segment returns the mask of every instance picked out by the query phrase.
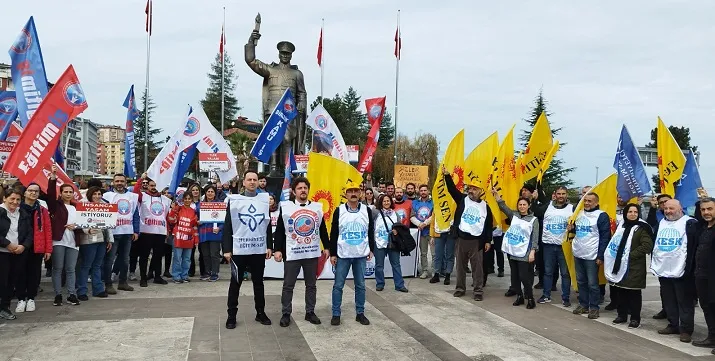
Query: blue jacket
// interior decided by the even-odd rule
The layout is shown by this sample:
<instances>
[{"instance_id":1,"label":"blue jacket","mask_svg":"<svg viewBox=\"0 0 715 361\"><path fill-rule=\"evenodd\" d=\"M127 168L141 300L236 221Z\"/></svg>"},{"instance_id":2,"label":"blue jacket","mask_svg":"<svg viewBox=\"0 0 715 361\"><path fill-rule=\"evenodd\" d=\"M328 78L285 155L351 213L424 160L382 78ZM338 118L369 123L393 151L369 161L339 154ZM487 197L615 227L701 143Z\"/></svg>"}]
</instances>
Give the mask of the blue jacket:
<instances>
[{"instance_id":1,"label":"blue jacket","mask_svg":"<svg viewBox=\"0 0 715 361\"><path fill-rule=\"evenodd\" d=\"M223 229L224 223L216 223L219 229L219 233L213 233L213 222L205 223L199 222L199 243L210 242L221 242L223 233ZM200 211L200 203L198 202L194 204L196 204L196 212L198 218ZM220 202L222 201L216 200L213 202Z\"/></svg>"}]
</instances>

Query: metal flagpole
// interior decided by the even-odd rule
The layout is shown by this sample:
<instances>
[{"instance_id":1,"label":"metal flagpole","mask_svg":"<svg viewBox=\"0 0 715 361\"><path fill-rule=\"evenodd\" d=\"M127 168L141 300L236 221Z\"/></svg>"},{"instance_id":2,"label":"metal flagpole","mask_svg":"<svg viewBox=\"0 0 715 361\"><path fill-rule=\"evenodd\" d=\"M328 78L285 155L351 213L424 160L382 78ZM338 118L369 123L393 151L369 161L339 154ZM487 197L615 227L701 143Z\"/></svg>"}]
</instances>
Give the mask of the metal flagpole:
<instances>
[{"instance_id":1,"label":"metal flagpole","mask_svg":"<svg viewBox=\"0 0 715 361\"><path fill-rule=\"evenodd\" d=\"M145 140L144 145L144 171L148 170L148 150L149 152L148 144L148 140L149 136L148 131L148 111L149 91L150 69L151 29L152 31L153 21L152 17L153 9L153 5L151 0L149 0L148 15L147 13L148 18L149 28L147 32L147 52L146 63L145 96L144 102L145 132L144 136Z\"/></svg>"},{"instance_id":2,"label":"metal flagpole","mask_svg":"<svg viewBox=\"0 0 715 361\"><path fill-rule=\"evenodd\" d=\"M224 134L225 124L224 113L225 115L224 98L224 85L225 77L224 73L225 55L225 5L223 8L223 16L222 35L221 40L222 44L221 49L221 133L223 138Z\"/></svg>"},{"instance_id":3,"label":"metal flagpole","mask_svg":"<svg viewBox=\"0 0 715 361\"><path fill-rule=\"evenodd\" d=\"M397 38L396 49L397 49L395 88L394 126L394 166L398 165L397 164L397 143L398 135L397 131L398 127L398 96L399 74L399 65L401 54L401 42L400 19L400 10L398 10L397 19Z\"/></svg>"},{"instance_id":4,"label":"metal flagpole","mask_svg":"<svg viewBox=\"0 0 715 361\"><path fill-rule=\"evenodd\" d=\"M324 93L324 57L322 51L321 53L321 66L320 64L321 72L321 86L320 91L321 101L321 105L323 105ZM324 19L325 18L321 19L321 40L320 38L321 43L321 47L322 47L323 37L324 23Z\"/></svg>"}]
</instances>

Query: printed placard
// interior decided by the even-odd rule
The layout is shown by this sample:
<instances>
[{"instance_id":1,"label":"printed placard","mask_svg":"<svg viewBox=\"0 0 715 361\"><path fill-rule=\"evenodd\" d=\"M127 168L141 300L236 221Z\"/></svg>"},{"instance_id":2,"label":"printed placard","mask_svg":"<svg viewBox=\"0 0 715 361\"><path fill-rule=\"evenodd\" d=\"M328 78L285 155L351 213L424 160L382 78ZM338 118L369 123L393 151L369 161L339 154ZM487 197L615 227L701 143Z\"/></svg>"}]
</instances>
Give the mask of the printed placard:
<instances>
[{"instance_id":1,"label":"printed placard","mask_svg":"<svg viewBox=\"0 0 715 361\"><path fill-rule=\"evenodd\" d=\"M203 172L207 172L228 171L230 167L229 160L227 153L199 153L199 169Z\"/></svg>"},{"instance_id":2,"label":"printed placard","mask_svg":"<svg viewBox=\"0 0 715 361\"><path fill-rule=\"evenodd\" d=\"M429 170L428 166L408 165L395 165L395 171L394 182L397 187L405 187L407 183L414 183L417 187L421 184L427 184L429 180Z\"/></svg>"},{"instance_id":3,"label":"printed placard","mask_svg":"<svg viewBox=\"0 0 715 361\"><path fill-rule=\"evenodd\" d=\"M307 171L309 156L307 155L296 155L294 156L296 163L296 169L291 172L295 173L306 173Z\"/></svg>"},{"instance_id":4,"label":"printed placard","mask_svg":"<svg viewBox=\"0 0 715 361\"><path fill-rule=\"evenodd\" d=\"M206 223L224 223L226 215L226 203L222 202L200 202L199 217L199 221Z\"/></svg>"},{"instance_id":5,"label":"printed placard","mask_svg":"<svg viewBox=\"0 0 715 361\"><path fill-rule=\"evenodd\" d=\"M2 170L7 159L9 155L12 151L14 147L15 143L16 142L12 142L0 141L0 170ZM2 171L4 172L1 173L2 177L8 177L11 175L7 172Z\"/></svg>"},{"instance_id":6,"label":"printed placard","mask_svg":"<svg viewBox=\"0 0 715 361\"><path fill-rule=\"evenodd\" d=\"M77 213L76 222L77 228L100 229L110 229L116 227L118 214L118 205L116 204L85 202L76 203L76 209Z\"/></svg>"}]
</instances>

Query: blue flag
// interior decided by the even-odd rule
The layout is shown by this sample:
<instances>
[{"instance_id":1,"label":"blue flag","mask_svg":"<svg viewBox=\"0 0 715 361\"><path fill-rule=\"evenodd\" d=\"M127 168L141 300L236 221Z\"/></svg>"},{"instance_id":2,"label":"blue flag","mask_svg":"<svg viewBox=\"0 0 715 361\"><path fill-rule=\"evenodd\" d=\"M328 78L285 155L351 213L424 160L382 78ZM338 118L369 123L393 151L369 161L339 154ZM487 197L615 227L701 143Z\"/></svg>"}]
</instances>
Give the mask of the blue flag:
<instances>
[{"instance_id":1,"label":"blue flag","mask_svg":"<svg viewBox=\"0 0 715 361\"><path fill-rule=\"evenodd\" d=\"M124 167L124 174L129 178L136 178L136 161L135 154L134 131L134 123L139 116L139 113L136 106L133 86L132 84L123 104L124 107L127 108L125 140Z\"/></svg>"},{"instance_id":2,"label":"blue flag","mask_svg":"<svg viewBox=\"0 0 715 361\"><path fill-rule=\"evenodd\" d=\"M283 140L289 123L297 116L297 111L291 90L287 88L281 99L277 104L263 128L250 153L263 163L268 163L272 154L279 146Z\"/></svg>"},{"instance_id":3,"label":"blue flag","mask_svg":"<svg viewBox=\"0 0 715 361\"><path fill-rule=\"evenodd\" d=\"M295 161L293 153L292 146L289 151L286 155L285 164L284 176L284 180L282 189L280 197L280 201L287 201L290 199L291 189L291 181L292 169L295 169Z\"/></svg>"},{"instance_id":4,"label":"blue flag","mask_svg":"<svg viewBox=\"0 0 715 361\"><path fill-rule=\"evenodd\" d=\"M48 92L48 87L44 64L39 41L36 31L33 17L31 17L11 47L8 52L11 59L11 73L17 95L17 106L22 127L25 128L37 108Z\"/></svg>"},{"instance_id":5,"label":"blue flag","mask_svg":"<svg viewBox=\"0 0 715 361\"><path fill-rule=\"evenodd\" d=\"M16 93L13 91L0 91L0 140L5 141L7 137L8 133L13 121L16 119L18 114L16 98Z\"/></svg>"},{"instance_id":6,"label":"blue flag","mask_svg":"<svg viewBox=\"0 0 715 361\"><path fill-rule=\"evenodd\" d=\"M697 164L693 153L691 150L687 156L681 180L675 184L675 199L680 201L683 208L691 207L695 205L698 199L697 189L702 188L702 184Z\"/></svg>"},{"instance_id":7,"label":"blue flag","mask_svg":"<svg viewBox=\"0 0 715 361\"><path fill-rule=\"evenodd\" d=\"M197 148L197 143L195 143L190 146L180 153L178 165L174 168L174 174L168 191L174 195L181 181L188 170L194 158ZM179 200L175 200L178 202Z\"/></svg>"},{"instance_id":8,"label":"blue flag","mask_svg":"<svg viewBox=\"0 0 715 361\"><path fill-rule=\"evenodd\" d=\"M649 179L637 149L634 144L625 125L623 125L613 166L618 173L617 184L617 192L621 199L627 201L635 197L639 197L651 192L651 187Z\"/></svg>"}]
</instances>

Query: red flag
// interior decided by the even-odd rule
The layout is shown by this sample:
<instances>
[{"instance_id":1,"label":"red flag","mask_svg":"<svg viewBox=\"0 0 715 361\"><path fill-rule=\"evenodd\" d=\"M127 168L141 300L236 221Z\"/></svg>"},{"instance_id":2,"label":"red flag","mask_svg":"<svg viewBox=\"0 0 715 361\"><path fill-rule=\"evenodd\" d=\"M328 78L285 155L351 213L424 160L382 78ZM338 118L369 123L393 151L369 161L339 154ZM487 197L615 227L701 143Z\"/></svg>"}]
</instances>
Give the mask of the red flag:
<instances>
[{"instance_id":1,"label":"red flag","mask_svg":"<svg viewBox=\"0 0 715 361\"><path fill-rule=\"evenodd\" d=\"M224 26L222 26L222 32L221 37L219 50L220 54L220 59L222 63L223 61L224 53L225 37L225 33Z\"/></svg>"},{"instance_id":2,"label":"red flag","mask_svg":"<svg viewBox=\"0 0 715 361\"><path fill-rule=\"evenodd\" d=\"M151 36L152 30L152 14L153 16L152 2L151 0L147 0L145 11L146 17L145 27L145 31L149 33L149 36Z\"/></svg>"},{"instance_id":3,"label":"red flag","mask_svg":"<svg viewBox=\"0 0 715 361\"><path fill-rule=\"evenodd\" d=\"M34 180L43 167L52 162L52 157L57 148L62 132L70 121L76 117L87 108L86 98L71 64L47 94L28 123L17 141L16 145L6 161L4 170L16 176L23 184L28 184Z\"/></svg>"},{"instance_id":4,"label":"red flag","mask_svg":"<svg viewBox=\"0 0 715 361\"><path fill-rule=\"evenodd\" d=\"M56 184L57 194L60 194L59 188L64 184L68 184L72 186L74 190L74 198L76 201L80 201L82 197L81 194L76 186L62 168L58 167L57 170L57 177ZM47 189L49 177L51 173L52 160L46 163L42 166L41 172L38 172L33 182L37 184L43 192L47 193Z\"/></svg>"},{"instance_id":5,"label":"red flag","mask_svg":"<svg viewBox=\"0 0 715 361\"><path fill-rule=\"evenodd\" d=\"M317 53L317 61L319 66L322 66L322 62L323 34L323 29L321 28L320 36L319 41Z\"/></svg>"},{"instance_id":6,"label":"red flag","mask_svg":"<svg viewBox=\"0 0 715 361\"><path fill-rule=\"evenodd\" d=\"M401 52L401 36L399 26L396 30L394 41L395 41L395 47L394 54L398 60L399 58L400 60Z\"/></svg>"},{"instance_id":7,"label":"red flag","mask_svg":"<svg viewBox=\"0 0 715 361\"><path fill-rule=\"evenodd\" d=\"M380 98L376 98L366 99L365 102L367 110L367 116L371 126L367 139L363 153L358 164L358 171L362 173L371 171L372 158L377 147L379 139L379 132L384 114L386 97L382 97Z\"/></svg>"}]
</instances>

